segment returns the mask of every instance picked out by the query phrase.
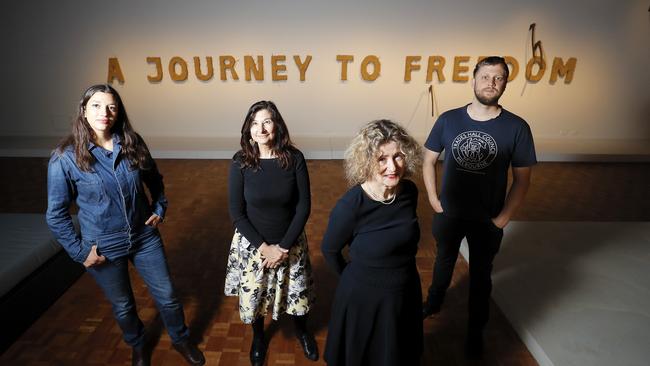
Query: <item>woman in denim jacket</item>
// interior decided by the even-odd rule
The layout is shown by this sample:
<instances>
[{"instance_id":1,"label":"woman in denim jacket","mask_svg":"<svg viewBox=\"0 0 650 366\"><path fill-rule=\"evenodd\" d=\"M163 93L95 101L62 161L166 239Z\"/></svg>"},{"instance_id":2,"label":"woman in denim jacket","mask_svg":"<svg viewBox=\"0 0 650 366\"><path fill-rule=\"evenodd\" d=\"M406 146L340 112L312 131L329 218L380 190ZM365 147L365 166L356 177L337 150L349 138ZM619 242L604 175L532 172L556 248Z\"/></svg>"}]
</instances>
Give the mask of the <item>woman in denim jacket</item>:
<instances>
[{"instance_id":1,"label":"woman in denim jacket","mask_svg":"<svg viewBox=\"0 0 650 366\"><path fill-rule=\"evenodd\" d=\"M205 361L203 354L189 339L189 331L185 323L183 309L173 289L163 246L157 226L163 221L167 205L162 178L144 141L132 128L119 94L110 85L93 85L84 92L79 103L77 116L73 122L71 134L53 151L48 168L48 207L46 217L50 229L72 259L84 265L111 302L114 316L123 332L124 341L133 348L132 365L149 365L150 355L143 350L144 326L138 316L129 277L128 262L131 261L145 282L154 299L174 346L191 365L202 365ZM76 202L81 234L76 234L69 211L72 202ZM145 184L148 188L152 200L150 204L144 190Z\"/></svg>"}]
</instances>

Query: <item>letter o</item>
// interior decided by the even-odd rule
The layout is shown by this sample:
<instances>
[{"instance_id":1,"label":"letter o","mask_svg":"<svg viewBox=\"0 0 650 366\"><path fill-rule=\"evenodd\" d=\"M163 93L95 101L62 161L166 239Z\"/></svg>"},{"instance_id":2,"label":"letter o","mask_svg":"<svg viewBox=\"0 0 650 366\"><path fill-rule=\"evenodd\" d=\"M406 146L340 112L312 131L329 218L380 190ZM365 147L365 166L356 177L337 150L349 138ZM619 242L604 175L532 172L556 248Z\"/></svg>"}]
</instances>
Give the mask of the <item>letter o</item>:
<instances>
[{"instance_id":1,"label":"letter o","mask_svg":"<svg viewBox=\"0 0 650 366\"><path fill-rule=\"evenodd\" d=\"M170 59L169 66L169 72L170 76L173 81L183 81L187 80L188 76L188 67L186 62L182 57L175 56ZM176 66L179 65L181 70L180 73L176 73Z\"/></svg>"},{"instance_id":2,"label":"letter o","mask_svg":"<svg viewBox=\"0 0 650 366\"><path fill-rule=\"evenodd\" d=\"M526 68L526 80L533 82L537 82L541 80L545 72L546 66L544 59L538 56L535 56L528 61ZM538 72L534 76L531 71L536 64L539 68Z\"/></svg>"},{"instance_id":3,"label":"letter o","mask_svg":"<svg viewBox=\"0 0 650 366\"><path fill-rule=\"evenodd\" d=\"M514 57L510 56L505 56L504 58L506 62L507 65L511 65L512 67L510 70L509 75L508 82L512 81L517 75L519 71L519 64L517 60Z\"/></svg>"},{"instance_id":4,"label":"letter o","mask_svg":"<svg viewBox=\"0 0 650 366\"><path fill-rule=\"evenodd\" d=\"M380 62L377 56L373 55L369 55L364 58L361 65L361 72L363 80L370 81L374 81L380 76L381 66ZM373 64L373 73L369 74L367 69L369 64Z\"/></svg>"}]
</instances>

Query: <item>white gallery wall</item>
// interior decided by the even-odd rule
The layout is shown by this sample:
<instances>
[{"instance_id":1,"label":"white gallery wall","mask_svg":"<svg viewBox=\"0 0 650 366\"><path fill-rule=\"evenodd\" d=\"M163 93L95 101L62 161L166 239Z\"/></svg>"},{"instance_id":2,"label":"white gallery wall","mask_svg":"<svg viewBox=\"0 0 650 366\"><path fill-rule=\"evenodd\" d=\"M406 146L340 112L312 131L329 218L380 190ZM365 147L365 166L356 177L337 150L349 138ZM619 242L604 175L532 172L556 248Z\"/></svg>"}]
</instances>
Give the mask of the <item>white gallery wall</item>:
<instances>
[{"instance_id":1,"label":"white gallery wall","mask_svg":"<svg viewBox=\"0 0 650 366\"><path fill-rule=\"evenodd\" d=\"M390 118L407 125L412 134L424 138L433 124L426 80L427 58L434 55L445 57L444 82L432 80L439 112L465 104L471 100L471 83L452 81L454 56L470 56L470 71L479 56L494 54L513 56L521 67L501 101L505 107L528 121L537 140L560 142L565 148L591 142L615 141L619 146L650 141L650 14L647 1L631 0L566 1L562 0L426 1L422 0L304 1L174 1L170 0L112 1L65 0L54 2L5 1L0 24L0 39L4 48L0 68L3 72L0 117L0 138L31 137L58 137L66 134L82 90L90 84L107 81L109 57L118 57L125 83L114 83L137 130L148 139L178 139L184 141L237 138L246 109L258 99L275 100L296 139L309 138L316 143L334 138L348 139L363 122L379 118ZM526 82L525 66L532 53L529 25L536 22L535 38L541 41L549 66L539 83ZM550 66L554 57L578 59L572 83L550 82ZM264 56L264 81L244 81L244 57ZM381 63L381 75L374 81L362 81L360 65L366 55L376 55ZM167 64L174 55L187 61L189 75L186 81L171 81ZM206 56L213 57L214 78L201 82L194 74L193 58L197 55L205 68ZM239 80L220 80L219 56L234 56ZM271 55L286 55L286 81L271 81ZM422 55L421 70L413 72L411 82L404 81L405 56ZM146 77L155 74L155 67L146 61L146 57L160 57L163 64L163 81L153 84ZM292 56L313 57L302 82ZM353 55L355 60L348 65L348 81L341 81L341 62L336 61L336 55Z\"/></svg>"}]
</instances>

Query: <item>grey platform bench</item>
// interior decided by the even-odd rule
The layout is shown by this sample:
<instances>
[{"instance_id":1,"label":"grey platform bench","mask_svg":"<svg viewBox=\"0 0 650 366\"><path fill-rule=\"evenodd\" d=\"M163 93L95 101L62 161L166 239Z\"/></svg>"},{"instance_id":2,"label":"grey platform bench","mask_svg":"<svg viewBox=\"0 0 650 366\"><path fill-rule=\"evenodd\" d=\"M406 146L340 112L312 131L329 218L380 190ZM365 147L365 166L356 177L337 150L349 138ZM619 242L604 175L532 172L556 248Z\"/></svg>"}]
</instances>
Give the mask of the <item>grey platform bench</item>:
<instances>
[{"instance_id":1,"label":"grey platform bench","mask_svg":"<svg viewBox=\"0 0 650 366\"><path fill-rule=\"evenodd\" d=\"M46 310L84 273L83 266L71 260L59 244L55 241L46 224L44 214L26 214L0 213L0 323L3 329L0 333L0 353L2 353Z\"/></svg>"}]
</instances>

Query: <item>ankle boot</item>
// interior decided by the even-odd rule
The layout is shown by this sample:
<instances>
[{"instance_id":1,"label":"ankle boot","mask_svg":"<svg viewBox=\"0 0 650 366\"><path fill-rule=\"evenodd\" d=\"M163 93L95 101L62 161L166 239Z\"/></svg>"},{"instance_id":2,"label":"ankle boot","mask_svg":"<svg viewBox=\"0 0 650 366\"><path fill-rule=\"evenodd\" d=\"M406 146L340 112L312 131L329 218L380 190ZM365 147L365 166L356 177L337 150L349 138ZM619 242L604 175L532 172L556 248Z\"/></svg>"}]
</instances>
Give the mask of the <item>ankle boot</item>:
<instances>
[{"instance_id":1,"label":"ankle boot","mask_svg":"<svg viewBox=\"0 0 650 366\"><path fill-rule=\"evenodd\" d=\"M263 366L267 350L267 346L265 341L263 337L253 337L250 353L250 360L252 366Z\"/></svg>"},{"instance_id":2,"label":"ankle boot","mask_svg":"<svg viewBox=\"0 0 650 366\"><path fill-rule=\"evenodd\" d=\"M190 365L200 366L205 364L205 359L203 354L194 343L193 343L188 340L186 340L177 344L173 344L173 346L183 357Z\"/></svg>"},{"instance_id":3,"label":"ankle boot","mask_svg":"<svg viewBox=\"0 0 650 366\"><path fill-rule=\"evenodd\" d=\"M146 352L143 346L132 347L132 366L150 366L150 358L148 352Z\"/></svg>"},{"instance_id":4,"label":"ankle boot","mask_svg":"<svg viewBox=\"0 0 650 366\"><path fill-rule=\"evenodd\" d=\"M439 305L433 305L428 302L424 302L422 306L422 318L425 319L434 314L436 314L440 312L441 308Z\"/></svg>"},{"instance_id":5,"label":"ankle boot","mask_svg":"<svg viewBox=\"0 0 650 366\"><path fill-rule=\"evenodd\" d=\"M466 338L465 343L465 355L467 359L472 360L478 360L482 359L484 348L483 336L482 331L469 331Z\"/></svg>"},{"instance_id":6,"label":"ankle boot","mask_svg":"<svg viewBox=\"0 0 650 366\"><path fill-rule=\"evenodd\" d=\"M317 361L319 357L318 345L314 338L313 334L309 333L308 331L297 337L300 344L303 350L303 352L306 358L312 361Z\"/></svg>"}]
</instances>

